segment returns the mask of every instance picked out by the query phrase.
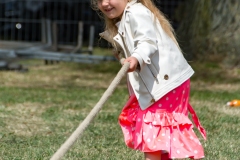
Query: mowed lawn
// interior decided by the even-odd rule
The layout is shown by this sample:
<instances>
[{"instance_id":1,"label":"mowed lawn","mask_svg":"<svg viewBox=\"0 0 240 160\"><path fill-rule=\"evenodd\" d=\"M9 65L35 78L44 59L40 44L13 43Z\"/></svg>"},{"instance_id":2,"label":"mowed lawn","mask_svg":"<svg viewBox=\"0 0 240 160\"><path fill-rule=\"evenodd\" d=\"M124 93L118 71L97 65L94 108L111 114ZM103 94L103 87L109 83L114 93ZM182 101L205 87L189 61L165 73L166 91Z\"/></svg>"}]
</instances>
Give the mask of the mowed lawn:
<instances>
[{"instance_id":1,"label":"mowed lawn","mask_svg":"<svg viewBox=\"0 0 240 160\"><path fill-rule=\"evenodd\" d=\"M113 79L121 66L118 62L106 62L94 65L87 64L67 63L61 62L57 64L49 65L44 65L43 61L39 60L26 60L21 62L30 70L27 72L5 71L0 71L0 160L46 160L50 158L85 118L98 101ZM212 62L190 62L196 72L192 79L191 97L190 100L207 132L208 139L205 142L196 129L196 131L205 149L206 160L239 160L240 142L240 108L231 108L226 105L227 101L234 99L240 99L240 69L226 69L219 64ZM80 139L75 142L71 149L67 152L62 159L67 160L143 160L143 155L141 152L128 149L124 144L122 132L118 124L118 116L122 108L128 97L127 90L125 84L126 80L124 77L112 96L108 100L100 112L84 132Z\"/></svg>"}]
</instances>

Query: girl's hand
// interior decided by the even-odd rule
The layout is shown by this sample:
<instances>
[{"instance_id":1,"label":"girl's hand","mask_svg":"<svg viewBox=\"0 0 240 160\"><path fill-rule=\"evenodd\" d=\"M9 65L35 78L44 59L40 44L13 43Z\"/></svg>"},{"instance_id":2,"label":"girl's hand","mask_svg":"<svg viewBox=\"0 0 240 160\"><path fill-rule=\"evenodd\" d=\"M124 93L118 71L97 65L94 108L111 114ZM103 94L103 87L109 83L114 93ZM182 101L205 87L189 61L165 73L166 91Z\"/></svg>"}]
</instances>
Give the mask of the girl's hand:
<instances>
[{"instance_id":1,"label":"girl's hand","mask_svg":"<svg viewBox=\"0 0 240 160\"><path fill-rule=\"evenodd\" d=\"M138 65L139 64L137 59L134 57L128 57L128 59L127 57L123 63L128 62L130 63L130 66L128 72L132 72L135 71Z\"/></svg>"}]
</instances>

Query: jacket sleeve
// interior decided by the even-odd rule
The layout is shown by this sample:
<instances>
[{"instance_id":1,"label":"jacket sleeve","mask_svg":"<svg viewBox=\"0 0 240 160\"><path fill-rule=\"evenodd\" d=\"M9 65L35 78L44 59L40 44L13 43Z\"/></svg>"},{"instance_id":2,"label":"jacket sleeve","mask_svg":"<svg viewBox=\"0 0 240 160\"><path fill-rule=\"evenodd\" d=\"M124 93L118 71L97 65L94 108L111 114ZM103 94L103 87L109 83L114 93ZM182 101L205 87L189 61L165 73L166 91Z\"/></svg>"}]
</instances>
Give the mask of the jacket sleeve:
<instances>
[{"instance_id":1,"label":"jacket sleeve","mask_svg":"<svg viewBox=\"0 0 240 160\"><path fill-rule=\"evenodd\" d=\"M138 10L140 9L133 9L126 12L126 23L130 24L128 29L130 29L133 37L134 44L134 48L131 56L132 56L138 59L141 68L146 64L151 64L151 58L154 53L158 50L157 43L157 38L154 26L154 19L152 14L150 10L149 10L144 7L140 7L141 11Z\"/></svg>"}]
</instances>

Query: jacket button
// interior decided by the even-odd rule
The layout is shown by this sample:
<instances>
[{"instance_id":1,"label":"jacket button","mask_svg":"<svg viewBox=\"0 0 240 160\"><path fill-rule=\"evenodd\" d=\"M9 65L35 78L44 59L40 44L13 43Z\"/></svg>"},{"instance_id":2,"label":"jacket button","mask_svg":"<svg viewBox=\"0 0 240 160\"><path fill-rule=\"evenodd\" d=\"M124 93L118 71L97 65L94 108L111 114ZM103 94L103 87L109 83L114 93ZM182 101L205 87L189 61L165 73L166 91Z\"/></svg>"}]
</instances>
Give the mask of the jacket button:
<instances>
[{"instance_id":1,"label":"jacket button","mask_svg":"<svg viewBox=\"0 0 240 160\"><path fill-rule=\"evenodd\" d=\"M122 32L122 35L124 35L124 32Z\"/></svg>"},{"instance_id":2,"label":"jacket button","mask_svg":"<svg viewBox=\"0 0 240 160\"><path fill-rule=\"evenodd\" d=\"M118 40L118 38L115 39Z\"/></svg>"},{"instance_id":3,"label":"jacket button","mask_svg":"<svg viewBox=\"0 0 240 160\"><path fill-rule=\"evenodd\" d=\"M153 99L152 98L151 103L154 103L156 101Z\"/></svg>"},{"instance_id":4,"label":"jacket button","mask_svg":"<svg viewBox=\"0 0 240 160\"><path fill-rule=\"evenodd\" d=\"M131 7L129 6L126 8L129 9Z\"/></svg>"},{"instance_id":5,"label":"jacket button","mask_svg":"<svg viewBox=\"0 0 240 160\"><path fill-rule=\"evenodd\" d=\"M169 77L166 73L166 75L164 75L164 79L167 80L169 79Z\"/></svg>"}]
</instances>

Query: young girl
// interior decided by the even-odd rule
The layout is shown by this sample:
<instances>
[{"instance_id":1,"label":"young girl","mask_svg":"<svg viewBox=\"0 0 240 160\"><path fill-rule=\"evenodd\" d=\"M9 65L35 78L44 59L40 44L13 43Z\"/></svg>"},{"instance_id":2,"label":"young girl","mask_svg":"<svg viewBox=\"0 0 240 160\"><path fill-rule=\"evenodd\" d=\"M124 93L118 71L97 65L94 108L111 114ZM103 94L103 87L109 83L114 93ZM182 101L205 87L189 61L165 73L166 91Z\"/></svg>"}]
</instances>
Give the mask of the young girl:
<instances>
[{"instance_id":1,"label":"young girl","mask_svg":"<svg viewBox=\"0 0 240 160\"><path fill-rule=\"evenodd\" d=\"M105 19L106 31L99 35L109 41L113 46L118 57L126 57L125 62L130 62L130 67L128 73L128 85L130 96L119 117L119 122L123 132L126 145L131 148L144 152L146 160L153 160L181 158L186 158L199 159L204 157L204 153L202 145L193 130L193 125L188 116L188 112L192 113L192 118L202 135L206 140L206 134L199 121L193 109L189 104L190 78L194 72L183 56L174 35L173 29L168 21L153 3L151 0L92 0L93 5Z\"/></svg>"}]
</instances>

